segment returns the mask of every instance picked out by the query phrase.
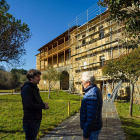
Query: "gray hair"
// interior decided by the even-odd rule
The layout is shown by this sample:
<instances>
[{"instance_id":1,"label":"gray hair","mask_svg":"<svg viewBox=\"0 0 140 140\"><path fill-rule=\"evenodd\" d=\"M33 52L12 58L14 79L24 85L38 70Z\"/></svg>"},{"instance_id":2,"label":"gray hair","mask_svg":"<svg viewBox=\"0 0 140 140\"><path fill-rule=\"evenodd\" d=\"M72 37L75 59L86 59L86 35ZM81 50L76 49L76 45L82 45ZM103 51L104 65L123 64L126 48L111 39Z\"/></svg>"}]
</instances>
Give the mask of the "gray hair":
<instances>
[{"instance_id":1,"label":"gray hair","mask_svg":"<svg viewBox=\"0 0 140 140\"><path fill-rule=\"evenodd\" d=\"M95 77L92 72L88 71L85 71L87 72L82 73L82 78L86 83L88 81L92 84L94 84L95 80Z\"/></svg>"}]
</instances>

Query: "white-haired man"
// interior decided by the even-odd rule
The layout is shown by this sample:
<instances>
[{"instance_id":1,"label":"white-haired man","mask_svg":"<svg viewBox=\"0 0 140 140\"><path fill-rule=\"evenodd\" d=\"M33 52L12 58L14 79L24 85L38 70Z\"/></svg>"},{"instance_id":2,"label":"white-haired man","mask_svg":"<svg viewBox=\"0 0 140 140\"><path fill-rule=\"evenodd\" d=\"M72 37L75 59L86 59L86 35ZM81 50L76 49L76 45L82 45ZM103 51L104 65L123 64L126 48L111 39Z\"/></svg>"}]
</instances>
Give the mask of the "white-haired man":
<instances>
[{"instance_id":1,"label":"white-haired man","mask_svg":"<svg viewBox=\"0 0 140 140\"><path fill-rule=\"evenodd\" d=\"M95 82L95 77L94 77L92 72L88 71L82 74L82 81L81 81L84 88L85 94L82 101L81 105L80 114L80 126L83 131L83 140L98 140L98 137L101 131L102 125L102 103L103 105L102 95L98 87L94 84Z\"/></svg>"}]
</instances>

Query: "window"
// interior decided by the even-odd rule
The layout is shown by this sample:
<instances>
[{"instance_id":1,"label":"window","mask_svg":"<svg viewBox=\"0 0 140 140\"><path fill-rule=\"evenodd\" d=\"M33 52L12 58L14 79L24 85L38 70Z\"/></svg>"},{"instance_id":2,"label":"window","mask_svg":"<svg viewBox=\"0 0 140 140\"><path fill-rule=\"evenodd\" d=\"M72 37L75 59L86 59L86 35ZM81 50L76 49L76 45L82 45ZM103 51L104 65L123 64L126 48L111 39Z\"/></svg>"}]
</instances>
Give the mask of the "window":
<instances>
[{"instance_id":1,"label":"window","mask_svg":"<svg viewBox=\"0 0 140 140\"><path fill-rule=\"evenodd\" d=\"M104 38L104 30L102 30L103 26L100 26L99 28L100 34L99 32L99 37L100 39Z\"/></svg>"},{"instance_id":2,"label":"window","mask_svg":"<svg viewBox=\"0 0 140 140\"><path fill-rule=\"evenodd\" d=\"M91 27L89 30L89 32L93 30L94 30L95 33L95 27Z\"/></svg>"},{"instance_id":3,"label":"window","mask_svg":"<svg viewBox=\"0 0 140 140\"><path fill-rule=\"evenodd\" d=\"M100 65L101 67L104 66L105 60L105 58L103 54L101 57L100 55Z\"/></svg>"},{"instance_id":4,"label":"window","mask_svg":"<svg viewBox=\"0 0 140 140\"><path fill-rule=\"evenodd\" d=\"M86 39L83 39L82 42L82 46L85 46L86 44ZM84 36L86 35L82 35L82 38L86 37Z\"/></svg>"},{"instance_id":5,"label":"window","mask_svg":"<svg viewBox=\"0 0 140 140\"><path fill-rule=\"evenodd\" d=\"M88 68L85 66L88 64L85 62L83 62L84 68L84 69Z\"/></svg>"},{"instance_id":6,"label":"window","mask_svg":"<svg viewBox=\"0 0 140 140\"><path fill-rule=\"evenodd\" d=\"M79 34L75 36L75 38L79 38L81 36Z\"/></svg>"},{"instance_id":7,"label":"window","mask_svg":"<svg viewBox=\"0 0 140 140\"><path fill-rule=\"evenodd\" d=\"M77 47L74 48L77 49L81 48L81 46L77 46Z\"/></svg>"}]
</instances>

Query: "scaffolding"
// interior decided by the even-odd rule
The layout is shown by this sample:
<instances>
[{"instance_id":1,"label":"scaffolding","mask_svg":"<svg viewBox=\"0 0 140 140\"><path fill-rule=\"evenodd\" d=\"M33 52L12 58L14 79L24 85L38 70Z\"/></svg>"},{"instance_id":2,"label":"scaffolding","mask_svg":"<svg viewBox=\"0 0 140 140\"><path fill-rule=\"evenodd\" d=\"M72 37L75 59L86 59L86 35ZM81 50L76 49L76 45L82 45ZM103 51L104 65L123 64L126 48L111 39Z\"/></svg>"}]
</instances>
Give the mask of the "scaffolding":
<instances>
[{"instance_id":1,"label":"scaffolding","mask_svg":"<svg viewBox=\"0 0 140 140\"><path fill-rule=\"evenodd\" d=\"M105 62L105 61L119 57L122 53L125 53L123 47L119 41L122 37L123 38L122 34L124 27L123 23L119 23L114 20L108 20L109 14L108 10L95 4L94 5L78 16L67 25L69 29L74 26L77 26L77 28L71 32L69 30L69 48L70 46L69 56L71 61L70 78L70 83L73 87L72 93L73 92L84 93L81 84L81 80L82 72L87 71L92 71L95 76L96 80L96 83L102 91L103 94L108 94L109 90L107 85L109 85L109 81L111 81L110 77L106 77L102 75L102 68ZM113 89L112 87L110 88ZM112 86L112 82L111 85Z\"/></svg>"}]
</instances>

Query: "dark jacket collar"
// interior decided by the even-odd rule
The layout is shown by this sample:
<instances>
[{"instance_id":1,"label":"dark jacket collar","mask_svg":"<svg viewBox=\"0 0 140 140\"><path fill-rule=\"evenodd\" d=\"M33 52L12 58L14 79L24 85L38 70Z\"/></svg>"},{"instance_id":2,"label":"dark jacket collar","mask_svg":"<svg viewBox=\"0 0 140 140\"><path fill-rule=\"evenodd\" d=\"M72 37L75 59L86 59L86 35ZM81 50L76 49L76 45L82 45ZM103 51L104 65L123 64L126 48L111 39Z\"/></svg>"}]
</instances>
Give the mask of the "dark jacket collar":
<instances>
[{"instance_id":1,"label":"dark jacket collar","mask_svg":"<svg viewBox=\"0 0 140 140\"><path fill-rule=\"evenodd\" d=\"M94 83L93 85L91 85L87 88L83 90L86 92L88 92L91 88L96 87L97 87Z\"/></svg>"},{"instance_id":2,"label":"dark jacket collar","mask_svg":"<svg viewBox=\"0 0 140 140\"><path fill-rule=\"evenodd\" d=\"M25 82L23 86L21 88L22 90L24 86L25 87L27 85L31 86L33 88L38 89L37 85L32 83L33 82L27 81L29 82Z\"/></svg>"}]
</instances>

